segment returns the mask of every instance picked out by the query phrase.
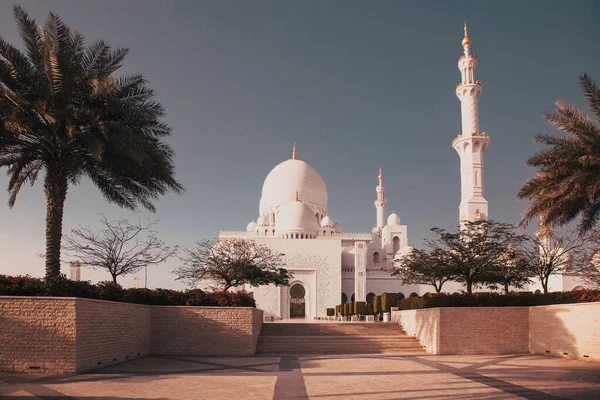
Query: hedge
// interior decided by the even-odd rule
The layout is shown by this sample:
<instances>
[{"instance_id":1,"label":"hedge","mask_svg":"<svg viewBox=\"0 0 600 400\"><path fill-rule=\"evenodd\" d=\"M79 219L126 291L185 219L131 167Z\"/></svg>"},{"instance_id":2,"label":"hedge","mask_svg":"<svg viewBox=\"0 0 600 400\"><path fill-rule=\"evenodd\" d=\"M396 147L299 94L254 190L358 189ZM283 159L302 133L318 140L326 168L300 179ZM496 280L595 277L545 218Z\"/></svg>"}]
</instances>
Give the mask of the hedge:
<instances>
[{"instance_id":1,"label":"hedge","mask_svg":"<svg viewBox=\"0 0 600 400\"><path fill-rule=\"evenodd\" d=\"M451 294L428 294L421 297L411 297L400 300L400 309L404 310L445 307L489 307L512 306L528 306L577 303L594 302L600 302L600 290L583 290L581 291L553 292L546 294L534 294L530 292L519 292L508 295L496 293L487 293L461 294L457 293Z\"/></svg>"},{"instance_id":2,"label":"hedge","mask_svg":"<svg viewBox=\"0 0 600 400\"><path fill-rule=\"evenodd\" d=\"M56 278L44 279L36 278L29 276L14 276L0 275L0 295L11 296L43 296L66 297L78 297L150 305L199 306L246 307L256 307L255 301L248 292L205 292L199 289L180 291L165 289L139 289L135 288L125 289L111 282L101 282L97 284L93 284L88 281L74 281L67 279L63 274Z\"/></svg>"}]
</instances>

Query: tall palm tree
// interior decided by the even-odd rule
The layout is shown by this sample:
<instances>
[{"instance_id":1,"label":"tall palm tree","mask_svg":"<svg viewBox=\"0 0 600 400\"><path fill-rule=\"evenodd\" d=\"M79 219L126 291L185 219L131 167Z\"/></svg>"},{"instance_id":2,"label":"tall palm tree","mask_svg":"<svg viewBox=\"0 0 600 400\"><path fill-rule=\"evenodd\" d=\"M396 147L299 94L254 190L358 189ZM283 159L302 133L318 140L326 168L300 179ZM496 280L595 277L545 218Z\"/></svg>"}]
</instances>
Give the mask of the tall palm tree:
<instances>
[{"instance_id":1,"label":"tall palm tree","mask_svg":"<svg viewBox=\"0 0 600 400\"><path fill-rule=\"evenodd\" d=\"M534 141L551 147L537 153L527 161L527 165L538 169L538 173L525 182L517 194L519 198L532 200L525 211L521 225L525 224L540 215L548 225L563 225L580 217L579 230L582 235L587 232L600 220L600 89L589 75L583 74L579 78L582 90L595 117L590 118L574 106L563 101L556 101L557 109L553 112L544 114L543 117L559 130L567 133L567 135L554 135L536 134Z\"/></svg>"},{"instance_id":2,"label":"tall palm tree","mask_svg":"<svg viewBox=\"0 0 600 400\"><path fill-rule=\"evenodd\" d=\"M14 6L14 13L26 51L21 51L0 38L0 168L7 167L9 179L8 190L9 194L8 205L12 208L24 183L33 185L42 171L47 206L46 215L46 277L59 275L63 212L69 186L79 183L85 176L92 181L108 201L131 210L142 206L154 212L153 200L170 191L181 193L183 188L174 177L173 150L162 141L172 130L160 119L165 115L163 107L154 100L154 92L146 86L146 80L141 74L117 78L113 75L121 67L128 50L121 48L114 50L102 40L86 47L82 34L72 30L55 13L50 13L44 26L40 26L20 6Z\"/></svg>"}]
</instances>

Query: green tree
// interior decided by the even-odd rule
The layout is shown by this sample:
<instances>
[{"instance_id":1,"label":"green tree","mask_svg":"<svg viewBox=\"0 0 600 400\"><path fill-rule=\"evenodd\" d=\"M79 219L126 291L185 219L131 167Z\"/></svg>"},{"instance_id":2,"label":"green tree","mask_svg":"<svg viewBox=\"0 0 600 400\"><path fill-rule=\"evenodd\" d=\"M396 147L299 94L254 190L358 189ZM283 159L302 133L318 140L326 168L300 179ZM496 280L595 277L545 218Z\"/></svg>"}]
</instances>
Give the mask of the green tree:
<instances>
[{"instance_id":1,"label":"green tree","mask_svg":"<svg viewBox=\"0 0 600 400\"><path fill-rule=\"evenodd\" d=\"M284 254L274 251L269 247L251 240L234 239L216 240L203 240L197 243L195 248L184 250L184 256L180 259L184 262L173 271L177 275L177 279L185 281L194 286L200 281L213 282L221 285L220 289L225 292L232 287L248 284L255 286L274 284L278 286L287 286L292 277L291 273L284 268Z\"/></svg>"},{"instance_id":2,"label":"green tree","mask_svg":"<svg viewBox=\"0 0 600 400\"><path fill-rule=\"evenodd\" d=\"M527 165L538 169L536 175L526 181L518 192L518 197L532 201L525 211L521 224L525 225L537 216L543 216L548 224L554 226L564 225L580 217L579 232L584 233L590 230L600 219L600 90L589 75L584 74L578 77L582 90L595 117L590 118L573 105L560 100L556 101L557 110L542 115L548 122L566 135L554 135L538 134L534 137L534 141L551 147L538 152L527 160Z\"/></svg>"},{"instance_id":3,"label":"green tree","mask_svg":"<svg viewBox=\"0 0 600 400\"><path fill-rule=\"evenodd\" d=\"M0 38L0 168L7 167L9 179L9 207L13 208L19 192L25 183L34 184L42 171L46 201L46 243L45 260L47 277L59 276L63 213L69 185L79 184L84 176L90 179L108 201L129 209L135 209L140 205L154 212L153 200L170 191L179 193L184 189L174 178L173 150L162 140L171 134L171 129L161 120L165 114L162 106L154 100L154 91L147 87L145 78L138 74L118 78L113 75L121 68L128 50L121 48L114 50L102 40L86 47L83 34L73 30L56 14L50 13L44 26L40 26L20 6L14 6L14 14L26 50L22 51Z\"/></svg>"},{"instance_id":4,"label":"green tree","mask_svg":"<svg viewBox=\"0 0 600 400\"><path fill-rule=\"evenodd\" d=\"M489 282L490 275L498 269L501 258L509 246L526 240L526 236L516 234L514 226L489 220L465 221L454 232L439 228L430 229L434 234L433 238L425 239L425 244L433 251L438 253L451 271L454 280L465 284L467 293L471 294L474 286L482 285Z\"/></svg>"},{"instance_id":5,"label":"green tree","mask_svg":"<svg viewBox=\"0 0 600 400\"><path fill-rule=\"evenodd\" d=\"M401 280L403 285L425 284L434 286L436 293L440 293L444 284L454 278L454 271L446 252L439 248L430 250L420 249L415 249L401 258L396 260L396 269L391 276L396 276Z\"/></svg>"},{"instance_id":6,"label":"green tree","mask_svg":"<svg viewBox=\"0 0 600 400\"><path fill-rule=\"evenodd\" d=\"M528 283L530 283L531 279L535 274L530 267L528 258L524 252L511 244L506 249L500 256L498 262L493 270L491 270L488 276L484 279L490 288L495 289L502 287L506 295L510 294L510 287L522 288ZM518 247L527 241L523 240L517 245Z\"/></svg>"}]
</instances>

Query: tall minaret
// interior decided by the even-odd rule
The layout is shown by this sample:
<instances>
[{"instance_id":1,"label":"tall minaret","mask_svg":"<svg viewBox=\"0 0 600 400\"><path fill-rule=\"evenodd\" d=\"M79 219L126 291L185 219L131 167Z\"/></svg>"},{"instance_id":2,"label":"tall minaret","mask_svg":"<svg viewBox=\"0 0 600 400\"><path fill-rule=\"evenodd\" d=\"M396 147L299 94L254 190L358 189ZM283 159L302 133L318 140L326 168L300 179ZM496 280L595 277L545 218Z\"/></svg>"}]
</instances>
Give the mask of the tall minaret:
<instances>
[{"instance_id":1,"label":"tall minaret","mask_svg":"<svg viewBox=\"0 0 600 400\"><path fill-rule=\"evenodd\" d=\"M383 177L381 168L380 167L379 172L378 180L379 178L379 184L376 188L377 198L374 203L377 209L377 224L374 230L378 233L382 230L385 225L386 212L385 212L387 201L385 198L385 188L382 183L382 179Z\"/></svg>"},{"instance_id":2,"label":"tall minaret","mask_svg":"<svg viewBox=\"0 0 600 400\"><path fill-rule=\"evenodd\" d=\"M475 79L475 72L477 64L477 58L470 52L471 42L467 32L467 26L465 21L464 28L464 37L462 44L465 54L458 59L458 66L462 78L456 89L456 94L461 102L462 132L453 140L452 145L457 152L460 158L461 184L461 202L459 208L460 221L466 220L473 221L488 218L488 203L484 196L484 186L483 155L490 141L488 135L479 131L478 100L482 90L481 83Z\"/></svg>"}]
</instances>

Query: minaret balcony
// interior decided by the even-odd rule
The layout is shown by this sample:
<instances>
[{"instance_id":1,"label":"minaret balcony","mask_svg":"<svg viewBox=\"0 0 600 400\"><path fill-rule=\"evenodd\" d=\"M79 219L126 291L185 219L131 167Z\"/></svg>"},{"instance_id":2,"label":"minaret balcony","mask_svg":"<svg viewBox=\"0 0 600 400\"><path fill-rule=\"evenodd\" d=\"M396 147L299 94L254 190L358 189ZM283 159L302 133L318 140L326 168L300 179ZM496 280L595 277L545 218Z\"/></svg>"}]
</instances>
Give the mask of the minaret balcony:
<instances>
[{"instance_id":1,"label":"minaret balcony","mask_svg":"<svg viewBox=\"0 0 600 400\"><path fill-rule=\"evenodd\" d=\"M471 85L476 86L474 85L481 87L482 85L480 81L476 80L477 81L467 82L464 83L462 81L461 83L457 84L456 88L457 90L462 87L466 86L470 86Z\"/></svg>"}]
</instances>

